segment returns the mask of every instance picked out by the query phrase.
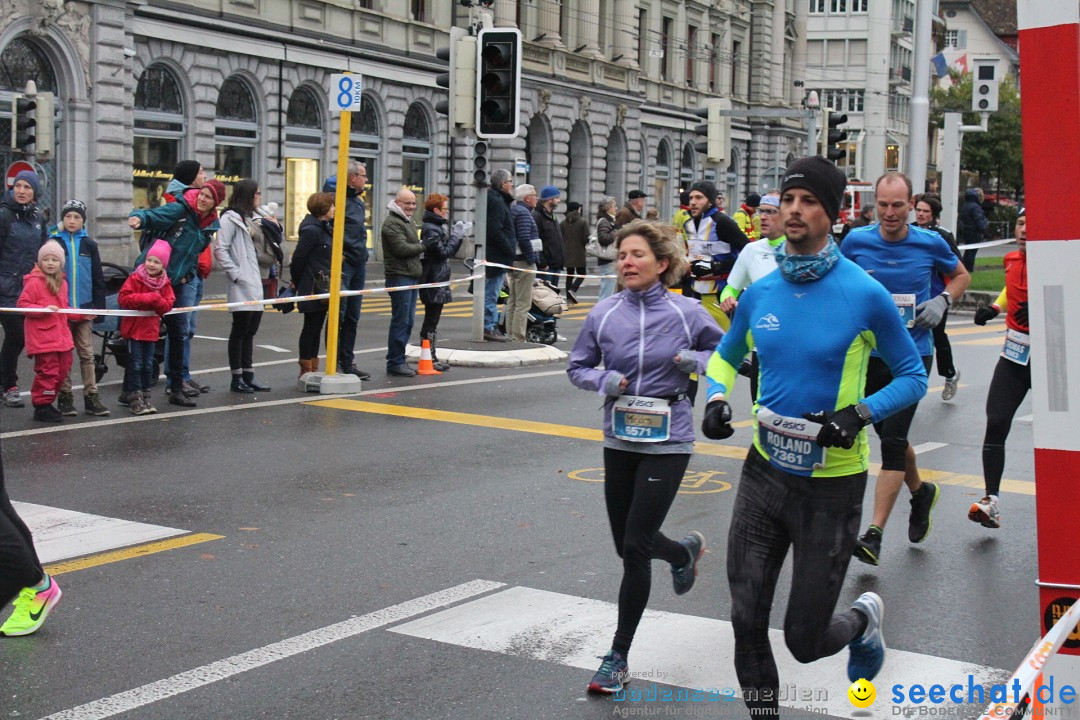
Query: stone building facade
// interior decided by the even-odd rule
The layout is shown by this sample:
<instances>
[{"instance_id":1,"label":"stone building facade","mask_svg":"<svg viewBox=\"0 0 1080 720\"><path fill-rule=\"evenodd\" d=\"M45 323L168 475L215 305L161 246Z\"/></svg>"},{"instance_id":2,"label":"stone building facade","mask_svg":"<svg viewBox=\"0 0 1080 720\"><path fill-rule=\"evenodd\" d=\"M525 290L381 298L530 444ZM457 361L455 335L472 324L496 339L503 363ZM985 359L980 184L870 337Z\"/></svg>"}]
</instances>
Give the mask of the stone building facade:
<instances>
[{"instance_id":1,"label":"stone building facade","mask_svg":"<svg viewBox=\"0 0 1080 720\"><path fill-rule=\"evenodd\" d=\"M9 131L11 94L33 78L39 90L57 93L56 153L36 160L47 181L44 204L51 209L71 196L87 200L91 228L107 258L126 263L133 257L133 239L124 219L132 207L156 204L177 160L192 157L228 184L249 176L261 182L265 201L278 201L291 235L305 212L304 201L333 171L340 126L328 103L329 74L344 71L363 74L366 99L347 130L351 156L366 161L369 171L368 208L377 229L389 200L401 185L451 195L456 217L470 217L474 202L470 140L451 140L447 121L434 107L446 95L434 78L446 69L435 50L448 44L449 27L467 25L469 11L458 3L411 0L0 0L0 136ZM696 178L712 178L727 194L730 209L747 193L775 184L779 168L805 151L806 133L797 121L734 118L728 164L712 167L694 149L696 125L704 121L691 111L712 97L729 97L734 108L798 106L806 0L493 0L494 25L519 27L524 35L521 132L517 138L492 142L492 166L518 169L517 181L559 186L565 198L592 208L607 193L622 201L631 189L643 189L662 218L670 218L678 206L678 193ZM0 162L22 159L3 145Z\"/></svg>"}]
</instances>

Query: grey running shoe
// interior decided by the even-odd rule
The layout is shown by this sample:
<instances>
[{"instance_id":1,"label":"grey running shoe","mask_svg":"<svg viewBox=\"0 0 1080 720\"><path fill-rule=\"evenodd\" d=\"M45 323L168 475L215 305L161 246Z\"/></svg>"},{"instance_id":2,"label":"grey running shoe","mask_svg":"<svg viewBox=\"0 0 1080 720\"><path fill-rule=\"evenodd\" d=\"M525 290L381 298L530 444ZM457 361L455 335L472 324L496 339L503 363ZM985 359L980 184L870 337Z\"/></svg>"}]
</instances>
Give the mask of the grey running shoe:
<instances>
[{"instance_id":1,"label":"grey running shoe","mask_svg":"<svg viewBox=\"0 0 1080 720\"><path fill-rule=\"evenodd\" d=\"M952 377L946 378L941 395L942 401L949 401L953 399L957 391L960 377L960 373L957 369Z\"/></svg>"},{"instance_id":2,"label":"grey running shoe","mask_svg":"<svg viewBox=\"0 0 1080 720\"><path fill-rule=\"evenodd\" d=\"M993 529L1001 528L1001 514L999 510L997 500L988 496L984 496L980 501L973 503L969 511L968 516L971 521L980 523L982 526Z\"/></svg>"},{"instance_id":3,"label":"grey running shoe","mask_svg":"<svg viewBox=\"0 0 1080 720\"><path fill-rule=\"evenodd\" d=\"M671 570L673 580L674 592L678 595L685 594L693 587L697 573L697 563L703 553L706 544L705 539L701 533L694 531L678 542L686 549L689 558L687 562L681 565L672 565Z\"/></svg>"},{"instance_id":4,"label":"grey running shoe","mask_svg":"<svg viewBox=\"0 0 1080 720\"><path fill-rule=\"evenodd\" d=\"M16 386L12 386L3 392L2 395L3 404L7 407L16 408L20 408L25 406L25 404L21 397L20 389Z\"/></svg>"}]
</instances>

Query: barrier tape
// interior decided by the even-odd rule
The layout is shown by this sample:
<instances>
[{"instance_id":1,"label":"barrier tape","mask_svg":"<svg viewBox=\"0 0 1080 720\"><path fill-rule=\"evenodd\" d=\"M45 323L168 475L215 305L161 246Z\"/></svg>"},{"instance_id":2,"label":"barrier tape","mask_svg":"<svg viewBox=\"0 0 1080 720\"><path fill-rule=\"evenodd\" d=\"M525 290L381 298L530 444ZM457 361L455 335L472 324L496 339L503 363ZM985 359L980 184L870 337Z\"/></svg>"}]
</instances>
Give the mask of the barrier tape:
<instances>
[{"instance_id":1,"label":"barrier tape","mask_svg":"<svg viewBox=\"0 0 1080 720\"><path fill-rule=\"evenodd\" d=\"M503 264L486 261L477 261L473 267L492 267L504 269L511 271L530 273L550 277L569 277L589 279L617 278L617 275L584 275L572 274L564 272L554 272L532 268L520 268Z\"/></svg>"},{"instance_id":2,"label":"barrier tape","mask_svg":"<svg viewBox=\"0 0 1080 720\"><path fill-rule=\"evenodd\" d=\"M1075 602L1070 607L1047 633L1038 640L1005 685L1006 689L1018 681L1022 687L1019 696L1029 695L1032 687L1048 661L1061 647L1080 621L1080 602ZM1020 703L995 702L990 704L978 720L1007 720L1023 710Z\"/></svg>"},{"instance_id":3,"label":"barrier tape","mask_svg":"<svg viewBox=\"0 0 1080 720\"><path fill-rule=\"evenodd\" d=\"M244 307L254 307L330 299L331 293L319 294L281 298L208 304L190 307L174 308L165 315ZM24 308L0 307L0 313L22 314L49 313L89 316L143 317L156 316L153 311L93 309L77 309L69 308L53 310L48 308ZM396 292L406 290L446 287L479 279L483 275L471 275L466 277L435 283L424 283L388 288L373 288L340 292L341 297L360 296L370 294Z\"/></svg>"},{"instance_id":4,"label":"barrier tape","mask_svg":"<svg viewBox=\"0 0 1080 720\"><path fill-rule=\"evenodd\" d=\"M971 249L978 249L997 246L1015 242L1015 240L1010 238L1011 239L1001 239L970 244L961 245L957 246L959 250L964 251Z\"/></svg>"}]
</instances>

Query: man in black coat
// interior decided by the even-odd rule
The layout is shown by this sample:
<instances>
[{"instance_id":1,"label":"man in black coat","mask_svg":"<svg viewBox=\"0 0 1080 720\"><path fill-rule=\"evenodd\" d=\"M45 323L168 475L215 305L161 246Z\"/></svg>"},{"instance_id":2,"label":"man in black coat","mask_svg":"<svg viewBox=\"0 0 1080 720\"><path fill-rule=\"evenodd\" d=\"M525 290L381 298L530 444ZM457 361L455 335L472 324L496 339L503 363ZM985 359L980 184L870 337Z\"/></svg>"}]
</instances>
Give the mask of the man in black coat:
<instances>
[{"instance_id":1,"label":"man in black coat","mask_svg":"<svg viewBox=\"0 0 1080 720\"><path fill-rule=\"evenodd\" d=\"M514 201L512 175L505 168L492 172L490 189L487 194L487 224L485 249L487 261L512 266L516 252L516 237L510 207ZM503 268L487 267L484 304L484 339L488 341L506 342L510 339L498 329L497 301L501 290L506 272Z\"/></svg>"},{"instance_id":2,"label":"man in black coat","mask_svg":"<svg viewBox=\"0 0 1080 720\"><path fill-rule=\"evenodd\" d=\"M959 212L957 232L957 241L959 245L966 245L979 243L988 238L989 234L988 228L989 224L981 204L983 197L982 189L977 188L969 188L965 193L965 201ZM962 261L969 273L973 271L978 249L969 249L964 251Z\"/></svg>"}]
</instances>

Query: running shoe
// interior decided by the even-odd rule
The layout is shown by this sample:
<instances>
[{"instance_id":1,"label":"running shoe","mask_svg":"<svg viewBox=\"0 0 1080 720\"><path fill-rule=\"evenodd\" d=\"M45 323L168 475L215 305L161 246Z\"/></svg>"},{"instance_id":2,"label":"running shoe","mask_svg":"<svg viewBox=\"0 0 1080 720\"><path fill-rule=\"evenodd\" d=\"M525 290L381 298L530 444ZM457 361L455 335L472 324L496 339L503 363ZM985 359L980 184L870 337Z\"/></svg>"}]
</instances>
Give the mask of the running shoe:
<instances>
[{"instance_id":1,"label":"running shoe","mask_svg":"<svg viewBox=\"0 0 1080 720\"><path fill-rule=\"evenodd\" d=\"M957 369L953 375L945 380L944 386L941 395L941 399L944 401L948 401L952 400L956 393L958 388L958 384L960 377L960 373Z\"/></svg>"},{"instance_id":2,"label":"running shoe","mask_svg":"<svg viewBox=\"0 0 1080 720\"><path fill-rule=\"evenodd\" d=\"M968 517L971 521L980 523L984 527L995 529L1000 528L1001 524L1001 514L998 508L998 504L997 499L990 496L985 496L979 501L973 504L969 510Z\"/></svg>"},{"instance_id":3,"label":"running shoe","mask_svg":"<svg viewBox=\"0 0 1080 720\"><path fill-rule=\"evenodd\" d=\"M672 565L671 570L673 581L675 595L682 595L686 593L693 587L697 573L697 563L703 554L706 542L701 532L693 531L679 542L686 550L689 557L688 561L680 566Z\"/></svg>"},{"instance_id":4,"label":"running shoe","mask_svg":"<svg viewBox=\"0 0 1080 720\"><path fill-rule=\"evenodd\" d=\"M32 588L24 588L14 601L14 611L0 628L0 636L11 637L28 635L37 631L45 621L52 608L61 600L62 593L54 578L49 578L50 584L47 589L38 592Z\"/></svg>"},{"instance_id":5,"label":"running shoe","mask_svg":"<svg viewBox=\"0 0 1080 720\"><path fill-rule=\"evenodd\" d=\"M2 396L3 404L8 407L15 408L21 408L25 406L25 404L21 397L20 389L16 386L13 386L2 392Z\"/></svg>"},{"instance_id":6,"label":"running shoe","mask_svg":"<svg viewBox=\"0 0 1080 720\"><path fill-rule=\"evenodd\" d=\"M883 602L880 596L872 592L865 592L853 603L852 608L864 614L867 619L867 626L862 635L849 643L848 677L852 683L861 679L872 680L880 671L884 663L886 648L882 633Z\"/></svg>"},{"instance_id":7,"label":"running shoe","mask_svg":"<svg viewBox=\"0 0 1080 720\"><path fill-rule=\"evenodd\" d=\"M611 694L619 691L629 682L630 678L627 661L622 654L611 650L607 655L603 656L600 667L588 685L587 692L596 693Z\"/></svg>"},{"instance_id":8,"label":"running shoe","mask_svg":"<svg viewBox=\"0 0 1080 720\"><path fill-rule=\"evenodd\" d=\"M911 508L908 532L910 543L920 543L928 537L932 527L932 511L940 495L940 487L934 483L923 482L918 491L912 494L910 501Z\"/></svg>"},{"instance_id":9,"label":"running shoe","mask_svg":"<svg viewBox=\"0 0 1080 720\"><path fill-rule=\"evenodd\" d=\"M882 530L872 525L863 536L856 541L856 547L854 553L854 557L862 562L876 566L879 565L879 559L881 551L882 537Z\"/></svg>"}]
</instances>

